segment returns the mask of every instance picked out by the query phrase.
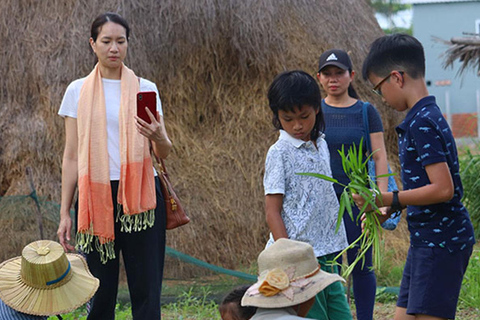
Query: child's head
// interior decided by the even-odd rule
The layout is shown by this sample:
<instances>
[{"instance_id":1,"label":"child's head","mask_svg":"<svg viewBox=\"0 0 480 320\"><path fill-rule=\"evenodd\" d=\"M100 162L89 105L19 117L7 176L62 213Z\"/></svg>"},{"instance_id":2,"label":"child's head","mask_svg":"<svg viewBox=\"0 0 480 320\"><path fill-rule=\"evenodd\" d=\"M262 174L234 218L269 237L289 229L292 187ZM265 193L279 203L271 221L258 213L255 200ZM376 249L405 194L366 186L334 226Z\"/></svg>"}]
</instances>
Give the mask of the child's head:
<instances>
[{"instance_id":1,"label":"child's head","mask_svg":"<svg viewBox=\"0 0 480 320\"><path fill-rule=\"evenodd\" d=\"M333 283L339 281L345 281L338 274L325 272L321 269L316 257L313 247L309 244L304 242L285 238L280 238L260 253L257 260L258 264L258 274L257 282L248 289L242 299L241 306L254 306L260 308L266 308L270 309L291 307L296 310L297 315L304 318L312 306L317 294Z\"/></svg>"},{"instance_id":2,"label":"child's head","mask_svg":"<svg viewBox=\"0 0 480 320\"><path fill-rule=\"evenodd\" d=\"M364 62L362 72L364 79L368 79L373 84L373 91L379 95L393 108L399 111L403 111L412 106L420 98L429 94L424 83L425 67L425 58L423 46L417 39L409 35L403 34L394 34L377 38L372 44L369 52Z\"/></svg>"},{"instance_id":3,"label":"child's head","mask_svg":"<svg viewBox=\"0 0 480 320\"><path fill-rule=\"evenodd\" d=\"M411 78L416 79L423 78L425 74L425 58L423 46L416 38L406 34L395 34L383 36L377 39L371 44L370 50L364 62L362 73L364 79L368 80L370 75L375 75L382 78L388 76L391 71L396 70L400 70L408 74Z\"/></svg>"},{"instance_id":4,"label":"child's head","mask_svg":"<svg viewBox=\"0 0 480 320\"><path fill-rule=\"evenodd\" d=\"M310 140L315 140L319 137L319 133L324 130L324 120L321 108L321 96L319 86L313 77L303 71L296 70L281 73L274 79L268 90L268 95L269 105L273 113L273 125L278 129L283 129L292 136L304 140L306 136Z\"/></svg>"},{"instance_id":5,"label":"child's head","mask_svg":"<svg viewBox=\"0 0 480 320\"><path fill-rule=\"evenodd\" d=\"M319 59L319 66L317 76L323 88L328 95L341 95L347 93L351 98L359 99L358 95L352 85L354 74L352 63L348 53L343 50L337 49L331 49L322 53ZM337 83L336 87L331 86L332 80Z\"/></svg>"},{"instance_id":6,"label":"child's head","mask_svg":"<svg viewBox=\"0 0 480 320\"><path fill-rule=\"evenodd\" d=\"M255 313L257 309L256 307L241 307L241 300L243 296L249 287L249 285L244 285L234 289L229 293L225 297L219 306L219 311L221 315L222 320L246 320L251 318Z\"/></svg>"}]
</instances>

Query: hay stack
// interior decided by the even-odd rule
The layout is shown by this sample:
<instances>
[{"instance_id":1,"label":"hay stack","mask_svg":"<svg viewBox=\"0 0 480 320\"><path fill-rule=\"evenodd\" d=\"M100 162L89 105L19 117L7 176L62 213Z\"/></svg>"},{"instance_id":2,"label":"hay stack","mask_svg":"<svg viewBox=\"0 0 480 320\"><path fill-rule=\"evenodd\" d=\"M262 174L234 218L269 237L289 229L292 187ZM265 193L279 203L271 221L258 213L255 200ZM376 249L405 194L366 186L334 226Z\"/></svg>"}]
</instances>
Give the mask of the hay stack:
<instances>
[{"instance_id":1,"label":"hay stack","mask_svg":"<svg viewBox=\"0 0 480 320\"><path fill-rule=\"evenodd\" d=\"M277 133L273 131L266 99L266 89L275 75L283 70L303 69L315 75L319 53L336 46L351 51L355 68L359 70L370 43L382 33L367 2L355 0L294 1L280 0L211 0L67 1L54 0L34 1L3 0L0 4L0 75L0 138L0 195L29 193L24 177L24 167L32 164L38 193L60 203L61 160L64 142L63 120L56 114L65 90L71 80L87 75L93 65L93 58L88 43L90 25L95 16L105 11L115 11L125 16L133 29L126 64L140 76L156 81L163 103L167 128L175 148L166 162L173 180L193 220L189 225L168 233L168 244L195 257L230 268L252 262L265 243L267 232L263 208L264 200L262 182L265 155L269 146L276 140ZM383 118L390 156L397 154L393 127L400 119L370 94L370 86L357 78L355 85L360 96L376 104Z\"/></svg>"}]
</instances>

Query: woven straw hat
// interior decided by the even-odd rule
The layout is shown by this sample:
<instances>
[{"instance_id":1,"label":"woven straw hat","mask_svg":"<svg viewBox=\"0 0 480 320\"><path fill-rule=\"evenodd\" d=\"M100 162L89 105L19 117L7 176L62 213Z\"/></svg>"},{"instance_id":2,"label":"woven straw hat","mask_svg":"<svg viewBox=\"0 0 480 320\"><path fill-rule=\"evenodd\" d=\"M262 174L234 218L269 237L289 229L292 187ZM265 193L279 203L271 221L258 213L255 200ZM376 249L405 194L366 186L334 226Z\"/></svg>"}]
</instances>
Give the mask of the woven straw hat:
<instances>
[{"instance_id":1,"label":"woven straw hat","mask_svg":"<svg viewBox=\"0 0 480 320\"><path fill-rule=\"evenodd\" d=\"M321 270L314 253L312 246L303 242L281 238L273 244L260 253L258 260L259 276L257 282L249 288L243 297L241 302L242 306L252 306L266 308L282 308L297 305L309 300L329 285L337 281L344 281L344 279L337 274L328 273Z\"/></svg>"},{"instance_id":2,"label":"woven straw hat","mask_svg":"<svg viewBox=\"0 0 480 320\"><path fill-rule=\"evenodd\" d=\"M0 264L0 298L6 304L12 308L23 313L41 316L57 315L70 312L84 304L94 295L99 285L99 280L91 275L84 258L76 254L65 253L63 248L59 243L49 240L41 240L30 243L23 249L21 257L12 258Z\"/></svg>"}]
</instances>

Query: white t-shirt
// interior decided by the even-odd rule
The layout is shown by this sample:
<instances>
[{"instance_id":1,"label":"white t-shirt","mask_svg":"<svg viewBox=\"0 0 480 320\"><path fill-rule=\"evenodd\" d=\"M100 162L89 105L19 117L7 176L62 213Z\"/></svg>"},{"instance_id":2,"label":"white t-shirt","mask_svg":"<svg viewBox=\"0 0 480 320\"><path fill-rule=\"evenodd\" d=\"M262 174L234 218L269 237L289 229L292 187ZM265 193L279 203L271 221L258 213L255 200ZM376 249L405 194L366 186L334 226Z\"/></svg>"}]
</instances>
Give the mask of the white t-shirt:
<instances>
[{"instance_id":1,"label":"white t-shirt","mask_svg":"<svg viewBox=\"0 0 480 320\"><path fill-rule=\"evenodd\" d=\"M110 180L120 180L120 169L121 165L119 147L119 116L121 89L121 80L115 80L102 78L105 98L107 126L107 145L109 157L109 162ZM77 114L80 91L86 78L86 77L74 81L68 86L62 101L58 114L63 117L77 118ZM161 116L163 116L163 112L157 87L154 83L146 79L140 78L140 91L155 91L157 95L157 109Z\"/></svg>"}]
</instances>

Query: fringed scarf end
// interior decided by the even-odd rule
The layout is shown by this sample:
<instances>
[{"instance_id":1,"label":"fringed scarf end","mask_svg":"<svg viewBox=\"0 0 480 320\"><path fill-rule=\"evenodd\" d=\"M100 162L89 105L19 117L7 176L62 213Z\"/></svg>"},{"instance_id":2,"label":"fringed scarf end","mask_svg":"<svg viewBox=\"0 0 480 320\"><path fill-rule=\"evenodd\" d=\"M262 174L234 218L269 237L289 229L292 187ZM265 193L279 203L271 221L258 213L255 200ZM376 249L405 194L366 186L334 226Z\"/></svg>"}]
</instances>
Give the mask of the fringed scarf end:
<instances>
[{"instance_id":1,"label":"fringed scarf end","mask_svg":"<svg viewBox=\"0 0 480 320\"><path fill-rule=\"evenodd\" d=\"M95 242L95 247L96 249L99 253L102 264L106 264L109 260L112 260L116 258L114 247L114 242L115 241L111 240L102 239L102 241L100 241L99 237L96 237Z\"/></svg>"},{"instance_id":2,"label":"fringed scarf end","mask_svg":"<svg viewBox=\"0 0 480 320\"><path fill-rule=\"evenodd\" d=\"M93 234L86 232L77 232L76 237L76 247L75 245L76 250L82 252L86 254L91 253L93 249L92 244L94 236Z\"/></svg>"},{"instance_id":3,"label":"fringed scarf end","mask_svg":"<svg viewBox=\"0 0 480 320\"><path fill-rule=\"evenodd\" d=\"M151 209L141 213L132 215L127 215L125 214L121 215L117 215L117 221L120 220L121 226L121 232L131 233L132 231L136 232L140 231L145 230L149 227L153 227L155 219L155 209Z\"/></svg>"},{"instance_id":4,"label":"fringed scarf end","mask_svg":"<svg viewBox=\"0 0 480 320\"><path fill-rule=\"evenodd\" d=\"M102 264L106 263L110 260L112 260L116 258L114 247L114 241L111 239L107 239L103 237L96 236L90 233L82 233L78 232L76 235L76 249L86 254L87 254L93 251L93 242L95 242L95 248L99 253Z\"/></svg>"}]
</instances>

